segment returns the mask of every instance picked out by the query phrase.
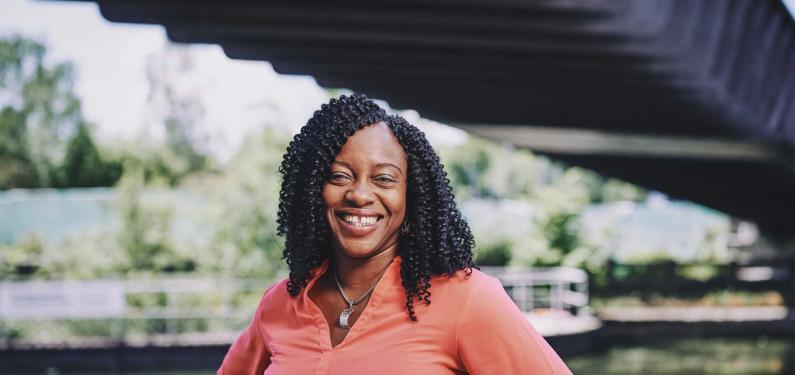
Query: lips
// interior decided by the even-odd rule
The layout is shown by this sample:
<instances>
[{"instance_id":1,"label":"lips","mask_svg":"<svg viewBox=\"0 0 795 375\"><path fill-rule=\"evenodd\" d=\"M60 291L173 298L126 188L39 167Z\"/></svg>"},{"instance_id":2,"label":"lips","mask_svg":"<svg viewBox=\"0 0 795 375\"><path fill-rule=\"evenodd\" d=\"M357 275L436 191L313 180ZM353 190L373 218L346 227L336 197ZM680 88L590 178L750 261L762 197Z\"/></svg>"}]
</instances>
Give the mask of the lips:
<instances>
[{"instance_id":1,"label":"lips","mask_svg":"<svg viewBox=\"0 0 795 375\"><path fill-rule=\"evenodd\" d=\"M384 217L383 215L371 212L359 212L341 211L335 213L335 217L340 224L341 229L349 235L356 236L356 237L365 236L373 232L379 225Z\"/></svg>"},{"instance_id":2,"label":"lips","mask_svg":"<svg viewBox=\"0 0 795 375\"><path fill-rule=\"evenodd\" d=\"M359 227L366 227L371 226L376 224L380 217L374 216L363 216L349 215L345 214L347 215L342 215L342 219L347 223Z\"/></svg>"}]
</instances>

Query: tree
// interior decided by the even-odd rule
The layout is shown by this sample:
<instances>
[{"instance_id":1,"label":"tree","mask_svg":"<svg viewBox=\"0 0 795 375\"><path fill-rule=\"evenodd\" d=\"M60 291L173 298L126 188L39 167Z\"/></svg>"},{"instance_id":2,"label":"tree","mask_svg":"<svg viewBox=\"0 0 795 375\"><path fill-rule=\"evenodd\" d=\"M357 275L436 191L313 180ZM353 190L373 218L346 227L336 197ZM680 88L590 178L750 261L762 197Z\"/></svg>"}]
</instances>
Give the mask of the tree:
<instances>
[{"instance_id":1,"label":"tree","mask_svg":"<svg viewBox=\"0 0 795 375\"><path fill-rule=\"evenodd\" d=\"M46 49L44 44L18 35L5 39L0 39L0 188L35 187L111 186L120 174L119 166L102 160L91 138L90 127L83 117L80 102L73 89L73 65L64 61L53 65L45 63Z\"/></svg>"},{"instance_id":2,"label":"tree","mask_svg":"<svg viewBox=\"0 0 795 375\"><path fill-rule=\"evenodd\" d=\"M265 129L259 136L250 135L241 147L220 180L213 186L209 199L210 213L208 217L211 227L215 229L212 235L210 248L201 254L200 267L211 273L225 275L272 278L284 267L282 260L283 242L277 234L276 213L280 183L278 175L278 170L285 149L289 141L289 135L278 132L272 129Z\"/></svg>"},{"instance_id":3,"label":"tree","mask_svg":"<svg viewBox=\"0 0 795 375\"><path fill-rule=\"evenodd\" d=\"M143 198L144 179L142 170L134 166L125 166L125 172L117 188L117 206L121 219L121 227L117 236L117 241L125 258L120 271L125 272L186 272L195 270L195 261L180 254L172 238L173 211L170 205L161 205Z\"/></svg>"},{"instance_id":4,"label":"tree","mask_svg":"<svg viewBox=\"0 0 795 375\"><path fill-rule=\"evenodd\" d=\"M183 177L206 168L209 160L202 148L205 135L199 131L199 126L204 119L205 110L201 95L203 91L201 86L196 86L198 71L195 66L189 47L168 44L163 50L149 57L147 63L147 76L150 86L148 99L149 121L153 126L163 126L167 154L159 158L174 178L171 184L177 184Z\"/></svg>"},{"instance_id":5,"label":"tree","mask_svg":"<svg viewBox=\"0 0 795 375\"><path fill-rule=\"evenodd\" d=\"M73 92L73 66L68 63L58 63L52 66L45 65L46 48L39 42L20 36L14 36L7 39L0 39L0 162L4 167L0 169L0 187L47 187L55 185L58 166L63 158L65 140L71 136L84 121L80 109L80 100Z\"/></svg>"},{"instance_id":6,"label":"tree","mask_svg":"<svg viewBox=\"0 0 795 375\"><path fill-rule=\"evenodd\" d=\"M66 155L60 170L59 178L61 185L69 187L79 187L112 186L116 180L118 180L121 174L121 165L117 162L105 162L102 158L94 143L87 126L81 123L76 133L69 142L67 148Z\"/></svg>"}]
</instances>

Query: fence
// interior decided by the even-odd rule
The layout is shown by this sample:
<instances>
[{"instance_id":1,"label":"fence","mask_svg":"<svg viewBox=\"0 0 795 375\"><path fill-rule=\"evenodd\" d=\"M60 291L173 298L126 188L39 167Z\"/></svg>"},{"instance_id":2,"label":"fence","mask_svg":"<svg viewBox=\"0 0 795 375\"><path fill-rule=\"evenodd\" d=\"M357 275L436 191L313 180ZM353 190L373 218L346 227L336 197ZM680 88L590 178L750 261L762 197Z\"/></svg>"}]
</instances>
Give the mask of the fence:
<instances>
[{"instance_id":1,"label":"fence","mask_svg":"<svg viewBox=\"0 0 795 375\"><path fill-rule=\"evenodd\" d=\"M569 311L574 315L588 313L588 276L586 272L580 269L568 267L560 267L521 269L516 269L500 267L482 267L482 271L499 279L506 291L523 312L530 312L536 309L552 309Z\"/></svg>"},{"instance_id":2,"label":"fence","mask_svg":"<svg viewBox=\"0 0 795 375\"><path fill-rule=\"evenodd\" d=\"M22 343L60 345L68 345L105 340L105 345L162 342L179 343L186 340L193 344L227 341L233 338L251 317L254 307L270 281L238 279L177 278L134 280L48 281L12 281L0 282L0 344L11 346ZM586 311L588 302L588 280L585 271L565 267L523 270L488 267L484 271L500 279L506 291L521 309L527 312L537 309L552 309L570 312L575 315Z\"/></svg>"},{"instance_id":3,"label":"fence","mask_svg":"<svg viewBox=\"0 0 795 375\"><path fill-rule=\"evenodd\" d=\"M733 263L719 264L678 263L671 261L643 264L623 264L612 261L608 262L605 271L606 280L600 285L599 283L592 289L595 294L608 296L636 293L644 296L656 293L666 295L694 294L703 294L718 290L763 291L780 291L789 296L795 290L795 279L792 274L795 269L795 258L779 257L771 260L758 260L744 264Z\"/></svg>"},{"instance_id":4,"label":"fence","mask_svg":"<svg viewBox=\"0 0 795 375\"><path fill-rule=\"evenodd\" d=\"M178 341L187 337L196 343L211 341L226 341L235 336L250 318L255 305L270 282L261 280L177 277L171 278L136 280L44 281L12 281L0 282L0 343L9 346L17 344L54 345L78 345L82 343L102 341L106 344L128 344L132 342L151 342L155 340Z\"/></svg>"}]
</instances>

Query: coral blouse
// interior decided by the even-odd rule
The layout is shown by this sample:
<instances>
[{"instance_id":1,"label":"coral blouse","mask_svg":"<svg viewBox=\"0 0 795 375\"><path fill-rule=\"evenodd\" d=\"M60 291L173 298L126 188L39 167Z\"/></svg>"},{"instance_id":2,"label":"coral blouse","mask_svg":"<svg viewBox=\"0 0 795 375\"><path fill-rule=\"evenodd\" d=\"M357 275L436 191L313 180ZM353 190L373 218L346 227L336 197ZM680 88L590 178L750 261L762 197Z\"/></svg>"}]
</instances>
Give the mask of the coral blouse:
<instances>
[{"instance_id":1,"label":"coral blouse","mask_svg":"<svg viewBox=\"0 0 795 375\"><path fill-rule=\"evenodd\" d=\"M415 303L418 322L411 322L405 310L406 295L401 283L399 256L390 265L376 286L364 310L341 343L332 348L328 324L321 311L309 298L307 292L328 266L328 262L319 267L300 295L294 298L287 293L285 280L274 285L264 294L250 324L230 348L218 372L225 375L238 374L294 375L299 374L413 374L417 375L454 374L572 374L566 365L531 325L505 292L498 280L474 269L468 279L461 270L452 277L438 276L431 278L431 304Z\"/></svg>"}]
</instances>

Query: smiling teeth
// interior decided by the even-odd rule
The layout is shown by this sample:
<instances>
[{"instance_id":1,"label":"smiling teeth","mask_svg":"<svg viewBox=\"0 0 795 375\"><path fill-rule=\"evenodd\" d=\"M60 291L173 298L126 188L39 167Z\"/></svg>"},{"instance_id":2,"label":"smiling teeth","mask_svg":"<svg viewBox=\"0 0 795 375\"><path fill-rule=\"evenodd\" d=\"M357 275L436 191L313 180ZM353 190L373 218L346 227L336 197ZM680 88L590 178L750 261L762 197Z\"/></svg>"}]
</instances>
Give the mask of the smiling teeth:
<instances>
[{"instance_id":1,"label":"smiling teeth","mask_svg":"<svg viewBox=\"0 0 795 375\"><path fill-rule=\"evenodd\" d=\"M375 217L371 216L362 216L344 215L343 220L350 224L356 226L361 227L372 226L379 220Z\"/></svg>"}]
</instances>

